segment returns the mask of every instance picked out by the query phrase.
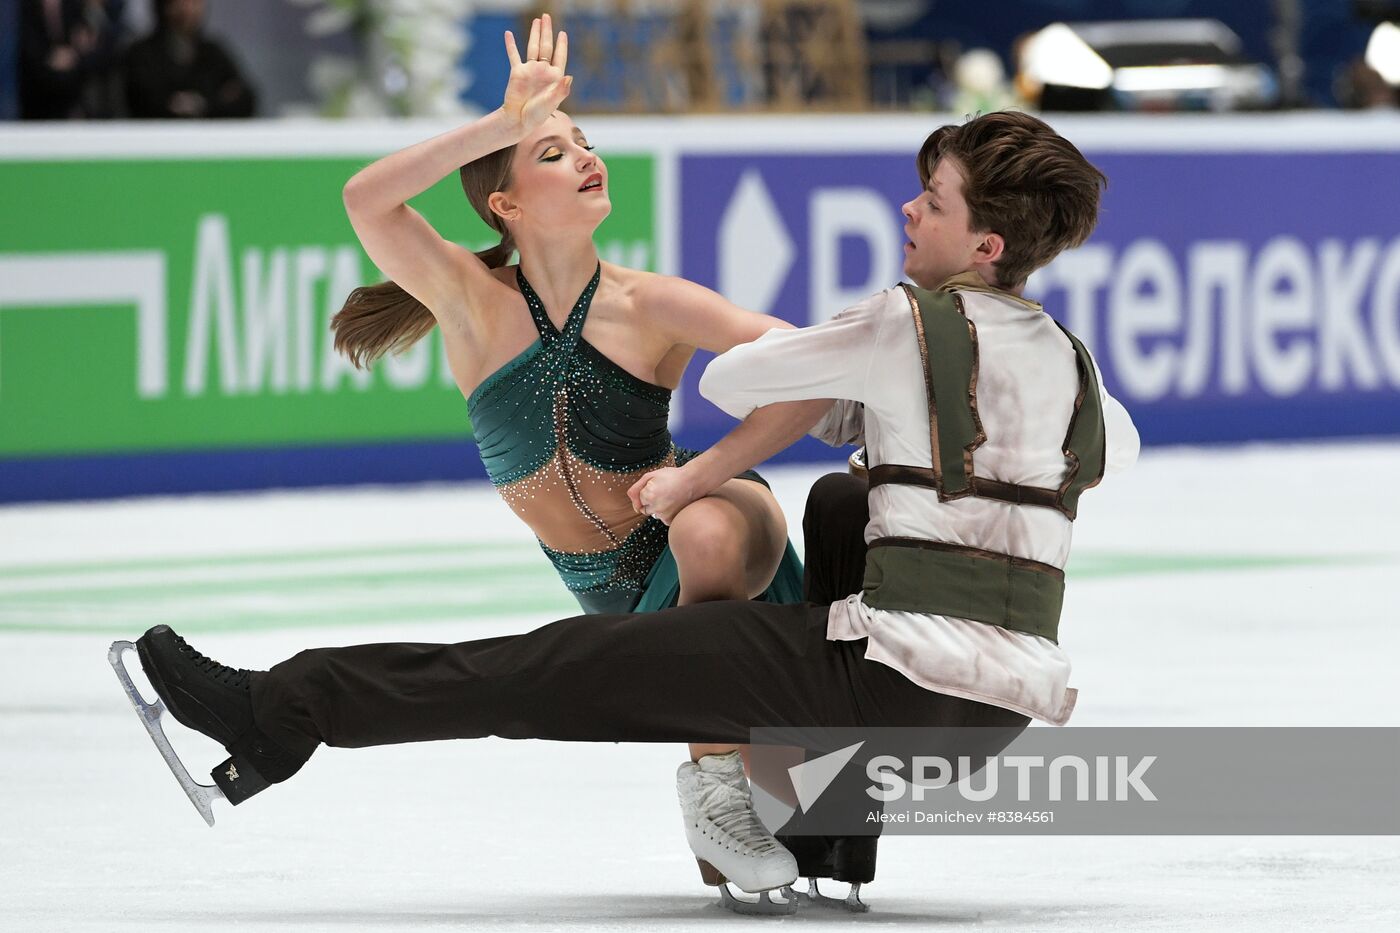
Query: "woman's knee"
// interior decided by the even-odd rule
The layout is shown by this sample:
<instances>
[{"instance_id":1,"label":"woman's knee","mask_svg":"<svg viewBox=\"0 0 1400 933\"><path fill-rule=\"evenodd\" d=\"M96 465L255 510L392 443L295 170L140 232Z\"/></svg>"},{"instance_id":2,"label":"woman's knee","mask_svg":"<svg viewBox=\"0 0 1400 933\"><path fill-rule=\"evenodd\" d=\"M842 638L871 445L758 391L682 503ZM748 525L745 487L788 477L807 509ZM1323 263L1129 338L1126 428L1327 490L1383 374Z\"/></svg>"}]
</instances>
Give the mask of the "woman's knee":
<instances>
[{"instance_id":1,"label":"woman's knee","mask_svg":"<svg viewBox=\"0 0 1400 933\"><path fill-rule=\"evenodd\" d=\"M766 486L735 478L710 495L689 505L676 517L671 526L671 547L680 571L683 601L693 602L711 599L750 598L761 594L771 583L787 544L786 523L780 507Z\"/></svg>"},{"instance_id":2,"label":"woman's knee","mask_svg":"<svg viewBox=\"0 0 1400 933\"><path fill-rule=\"evenodd\" d=\"M743 517L732 504L712 497L707 497L690 504L678 514L672 523L669 534L670 546L684 577L686 570L729 572L741 571L745 562L748 536Z\"/></svg>"}]
</instances>

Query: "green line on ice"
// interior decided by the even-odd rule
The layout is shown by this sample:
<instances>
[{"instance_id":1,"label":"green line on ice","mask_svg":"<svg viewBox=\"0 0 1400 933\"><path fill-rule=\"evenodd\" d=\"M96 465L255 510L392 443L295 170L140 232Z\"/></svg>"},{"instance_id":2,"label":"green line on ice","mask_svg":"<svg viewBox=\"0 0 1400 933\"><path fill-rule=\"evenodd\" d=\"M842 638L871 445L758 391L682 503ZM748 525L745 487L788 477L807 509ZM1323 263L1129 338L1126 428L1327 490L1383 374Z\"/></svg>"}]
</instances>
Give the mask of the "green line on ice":
<instances>
[{"instance_id":1,"label":"green line on ice","mask_svg":"<svg viewBox=\"0 0 1400 933\"><path fill-rule=\"evenodd\" d=\"M1186 573L1211 573L1237 571L1283 569L1298 567L1355 566L1389 561L1396 558L1379 555L1264 555L1168 554L1088 552L1082 555L1072 556L1066 569L1066 578L1071 581L1095 578Z\"/></svg>"},{"instance_id":2,"label":"green line on ice","mask_svg":"<svg viewBox=\"0 0 1400 933\"><path fill-rule=\"evenodd\" d=\"M324 572L241 580L237 579L190 581L117 583L96 587L71 587L48 590L0 591L9 607L22 606L34 603L112 601L189 596L223 596L248 593L275 595L303 592L319 585L341 583L354 590L430 584L459 585L542 579L553 579L553 574L541 559L528 564L502 564L479 567L459 567L377 572L330 570Z\"/></svg>"},{"instance_id":3,"label":"green line on ice","mask_svg":"<svg viewBox=\"0 0 1400 933\"><path fill-rule=\"evenodd\" d=\"M28 578L102 572L178 569L205 567L224 567L284 562L391 557L458 555L466 557L483 553L500 553L539 554L538 546L528 543L504 542L460 542L462 543L369 547L181 557L156 557L126 560L92 561L77 563L18 564L0 565L0 579Z\"/></svg>"},{"instance_id":4,"label":"green line on ice","mask_svg":"<svg viewBox=\"0 0 1400 933\"><path fill-rule=\"evenodd\" d=\"M329 570L290 577L237 580L146 582L131 585L0 593L0 632L133 634L150 625L151 601L183 600L181 628L192 632L231 630L252 631L450 619L468 623L533 614L560 617L577 614L577 607L548 566L539 556L508 564L471 566L468 558L486 551L533 552L535 548L497 544L456 544L235 556L227 559L206 557L6 568L0 577L9 579L131 570L209 568L321 559L458 554L466 558L464 567L391 570L369 573ZM1067 571L1071 581L1156 575L1264 571L1304 567L1349 567L1397 561L1397 555L1247 555L1087 552L1074 556ZM378 605L309 610L277 607L275 598L295 594L313 598L318 590L340 597L363 592L370 597L423 585L464 588L460 598L445 593L398 608L377 598ZM265 612L200 604L203 597L266 597L272 603ZM98 600L111 615L96 621L102 614L87 607Z\"/></svg>"},{"instance_id":5,"label":"green line on ice","mask_svg":"<svg viewBox=\"0 0 1400 933\"><path fill-rule=\"evenodd\" d=\"M255 631L393 623L415 623L430 620L460 620L464 623L534 614L548 614L557 619L580 614L578 606L561 587L559 593L523 597L513 594L511 599L479 603L462 600L415 604L410 611L397 611L390 607L363 607L307 612L264 614L191 613L188 619L176 623L180 632ZM22 632L125 635L133 638L150 626L151 620L134 613L130 618L105 619L101 622L5 622L0 616L0 632Z\"/></svg>"}]
</instances>

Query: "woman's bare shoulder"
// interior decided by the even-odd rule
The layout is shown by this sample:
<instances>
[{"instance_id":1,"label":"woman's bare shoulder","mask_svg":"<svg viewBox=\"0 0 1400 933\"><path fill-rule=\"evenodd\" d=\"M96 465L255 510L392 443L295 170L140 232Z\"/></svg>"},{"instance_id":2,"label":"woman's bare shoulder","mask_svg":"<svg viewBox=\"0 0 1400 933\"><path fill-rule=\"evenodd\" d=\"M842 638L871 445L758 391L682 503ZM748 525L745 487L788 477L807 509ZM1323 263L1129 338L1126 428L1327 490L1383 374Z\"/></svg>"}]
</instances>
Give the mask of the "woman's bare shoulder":
<instances>
[{"instance_id":1,"label":"woman's bare shoulder","mask_svg":"<svg viewBox=\"0 0 1400 933\"><path fill-rule=\"evenodd\" d=\"M619 292L627 298L638 311L653 311L682 301L693 300L699 295L713 294L710 290L686 279L675 276L628 268L604 263L604 273L614 281Z\"/></svg>"},{"instance_id":2,"label":"woman's bare shoulder","mask_svg":"<svg viewBox=\"0 0 1400 933\"><path fill-rule=\"evenodd\" d=\"M631 343L636 347L646 347L657 361L675 345L664 326L667 307L674 302L671 283L675 281L674 277L603 262L603 281L607 291L606 312L599 317L625 326Z\"/></svg>"},{"instance_id":3,"label":"woman's bare shoulder","mask_svg":"<svg viewBox=\"0 0 1400 933\"><path fill-rule=\"evenodd\" d=\"M600 261L601 281L611 289L628 296L637 294L638 289L645 289L648 282L666 277L651 272L632 268L605 261Z\"/></svg>"}]
</instances>

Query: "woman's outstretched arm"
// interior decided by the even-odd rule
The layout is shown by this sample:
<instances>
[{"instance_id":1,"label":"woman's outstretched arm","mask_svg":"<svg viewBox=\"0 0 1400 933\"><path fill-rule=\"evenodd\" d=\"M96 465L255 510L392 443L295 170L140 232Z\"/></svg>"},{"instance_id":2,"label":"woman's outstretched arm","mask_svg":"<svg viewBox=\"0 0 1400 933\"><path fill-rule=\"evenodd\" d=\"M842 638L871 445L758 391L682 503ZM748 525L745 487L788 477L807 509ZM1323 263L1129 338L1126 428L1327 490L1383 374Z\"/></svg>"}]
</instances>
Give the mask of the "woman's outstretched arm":
<instances>
[{"instance_id":1,"label":"woman's outstretched arm","mask_svg":"<svg viewBox=\"0 0 1400 933\"><path fill-rule=\"evenodd\" d=\"M567 36L562 32L555 43L549 16L533 21L524 62L520 57L512 32L504 33L511 73L502 107L475 121L380 159L354 175L344 187L343 198L350 221L365 250L382 272L437 315L450 314L461 305L461 289L488 283L489 271L475 254L441 237L407 202L468 162L515 144L550 115L567 96L571 80L566 76Z\"/></svg>"},{"instance_id":2,"label":"woman's outstretched arm","mask_svg":"<svg viewBox=\"0 0 1400 933\"><path fill-rule=\"evenodd\" d=\"M637 300L655 326L673 343L721 353L754 340L773 329L791 329L793 325L782 319L740 308L717 292L683 278L663 275L653 275L646 278L638 287Z\"/></svg>"}]
</instances>

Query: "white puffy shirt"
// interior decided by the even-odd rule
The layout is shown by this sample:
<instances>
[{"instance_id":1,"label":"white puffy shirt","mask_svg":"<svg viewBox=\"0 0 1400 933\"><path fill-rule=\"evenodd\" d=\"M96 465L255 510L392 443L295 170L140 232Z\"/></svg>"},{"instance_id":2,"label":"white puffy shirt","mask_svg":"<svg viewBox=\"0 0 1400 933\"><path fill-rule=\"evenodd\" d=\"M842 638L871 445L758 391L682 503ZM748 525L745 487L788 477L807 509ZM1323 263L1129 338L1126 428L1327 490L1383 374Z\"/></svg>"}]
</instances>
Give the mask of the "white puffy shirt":
<instances>
[{"instance_id":1,"label":"white puffy shirt","mask_svg":"<svg viewBox=\"0 0 1400 933\"><path fill-rule=\"evenodd\" d=\"M841 400L813 433L832 444L860 442L861 427L870 462L931 467L929 417L923 369L910 303L901 287L882 291L824 324L796 330L773 330L716 358L700 381L701 395L740 420L758 407L781 401L826 398ZM959 292L968 319L975 325L979 359L976 404L988 440L974 452L975 475L1009 483L1056 488L1068 471L1062 448L1079 385L1074 349L1052 319L1036 304L961 276L944 285ZM1049 639L980 622L937 615L874 609L858 594L831 605L828 640L868 639L865 657L889 665L926 689L993 704L1057 725L1067 722L1077 694L1068 684L1071 666L1067 653ZM971 497L941 503L933 489L890 484L872 490L866 541L888 536L907 536L995 551L1064 568L1069 555L1073 524L1057 510ZM1125 409L1105 392L1106 473L1127 469L1137 458L1140 439Z\"/></svg>"}]
</instances>

